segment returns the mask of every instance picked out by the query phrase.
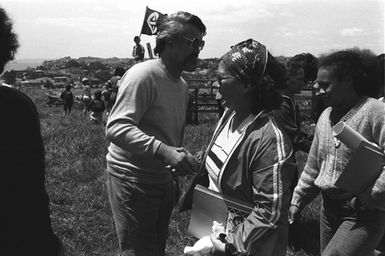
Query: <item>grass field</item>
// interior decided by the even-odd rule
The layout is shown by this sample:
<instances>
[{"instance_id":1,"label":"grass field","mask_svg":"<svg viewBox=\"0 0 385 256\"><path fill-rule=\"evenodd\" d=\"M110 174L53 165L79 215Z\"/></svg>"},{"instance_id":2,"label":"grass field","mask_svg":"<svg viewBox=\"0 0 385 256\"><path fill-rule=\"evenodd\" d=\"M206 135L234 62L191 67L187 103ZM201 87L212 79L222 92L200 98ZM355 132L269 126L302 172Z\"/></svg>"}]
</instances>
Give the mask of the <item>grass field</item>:
<instances>
[{"instance_id":1,"label":"grass field","mask_svg":"<svg viewBox=\"0 0 385 256\"><path fill-rule=\"evenodd\" d=\"M113 223L111 211L109 207L105 183L105 158L108 144L104 134L104 126L91 124L79 108L75 106L71 116L63 116L62 107L49 107L45 105L46 99L45 91L39 90L30 90L25 91L36 103L40 116L46 154L46 185L50 200L51 214L54 230L64 243L66 248L66 255L74 256L87 255L118 255L118 245ZM301 250L296 252L289 250L287 255L318 255L319 230L318 226L319 198L304 209L298 236L300 243ZM189 212L181 214L174 211L170 225L170 235L167 246L167 256L173 256L182 255L183 247L187 244L193 244L195 239L186 233L189 219ZM191 152L196 152L205 148L212 133L217 118L215 114L200 116L200 125L188 126L185 134L184 143ZM306 158L306 154L298 153L297 157L301 170ZM309 122L305 122L305 128L310 129ZM304 109L310 104L304 104Z\"/></svg>"}]
</instances>

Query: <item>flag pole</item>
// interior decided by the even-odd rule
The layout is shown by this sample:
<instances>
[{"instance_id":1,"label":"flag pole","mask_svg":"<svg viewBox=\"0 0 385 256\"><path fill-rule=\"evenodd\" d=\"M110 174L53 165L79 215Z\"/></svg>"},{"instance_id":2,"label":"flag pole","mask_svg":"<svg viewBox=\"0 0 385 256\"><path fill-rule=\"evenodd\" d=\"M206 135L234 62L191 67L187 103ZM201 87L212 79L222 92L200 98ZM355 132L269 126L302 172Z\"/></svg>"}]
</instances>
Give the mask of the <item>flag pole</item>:
<instances>
[{"instance_id":1,"label":"flag pole","mask_svg":"<svg viewBox=\"0 0 385 256\"><path fill-rule=\"evenodd\" d=\"M140 29L139 38L141 38L141 37L143 26L146 21L147 20L145 20L148 8L147 4L146 7L146 8L143 20L142 27Z\"/></svg>"}]
</instances>

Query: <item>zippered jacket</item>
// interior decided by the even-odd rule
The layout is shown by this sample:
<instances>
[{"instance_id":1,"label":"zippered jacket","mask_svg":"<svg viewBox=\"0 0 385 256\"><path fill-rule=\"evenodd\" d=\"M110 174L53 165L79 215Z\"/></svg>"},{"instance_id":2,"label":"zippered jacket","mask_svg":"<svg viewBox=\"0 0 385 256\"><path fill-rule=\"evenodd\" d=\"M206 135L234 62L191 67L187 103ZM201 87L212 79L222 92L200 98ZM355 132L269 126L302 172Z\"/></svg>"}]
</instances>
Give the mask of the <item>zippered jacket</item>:
<instances>
[{"instance_id":1,"label":"zippered jacket","mask_svg":"<svg viewBox=\"0 0 385 256\"><path fill-rule=\"evenodd\" d=\"M257 255L272 256L285 255L287 244L288 210L290 203L291 194L289 187L295 172L295 167L292 156L292 145L289 138L278 126L271 113L263 113L254 119L244 132L221 169L220 186L220 192L254 206L253 211L237 225L233 229L228 231L226 238L226 255ZM204 161L215 140L223 128L227 120L232 115L231 111L227 110L220 121L205 154L197 179L201 179L206 170ZM190 203L191 195L194 186L191 187L182 198L181 210L187 209Z\"/></svg>"}]
</instances>

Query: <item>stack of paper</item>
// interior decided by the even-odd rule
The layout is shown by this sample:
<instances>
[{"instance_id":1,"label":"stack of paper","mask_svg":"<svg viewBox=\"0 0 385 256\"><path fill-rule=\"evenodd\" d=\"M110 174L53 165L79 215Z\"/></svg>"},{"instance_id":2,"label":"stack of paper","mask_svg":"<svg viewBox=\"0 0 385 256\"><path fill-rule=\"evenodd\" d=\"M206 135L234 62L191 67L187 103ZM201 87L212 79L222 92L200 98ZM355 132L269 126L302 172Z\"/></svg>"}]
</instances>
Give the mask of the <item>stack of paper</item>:
<instances>
[{"instance_id":1,"label":"stack of paper","mask_svg":"<svg viewBox=\"0 0 385 256\"><path fill-rule=\"evenodd\" d=\"M253 206L247 203L241 201L237 199L218 193L198 184L194 189L193 199L192 212L188 229L189 232L196 237L199 238L212 234L212 230L213 222L215 221L222 224L226 227L226 224L230 209L233 209L242 213L250 214L253 209Z\"/></svg>"}]
</instances>

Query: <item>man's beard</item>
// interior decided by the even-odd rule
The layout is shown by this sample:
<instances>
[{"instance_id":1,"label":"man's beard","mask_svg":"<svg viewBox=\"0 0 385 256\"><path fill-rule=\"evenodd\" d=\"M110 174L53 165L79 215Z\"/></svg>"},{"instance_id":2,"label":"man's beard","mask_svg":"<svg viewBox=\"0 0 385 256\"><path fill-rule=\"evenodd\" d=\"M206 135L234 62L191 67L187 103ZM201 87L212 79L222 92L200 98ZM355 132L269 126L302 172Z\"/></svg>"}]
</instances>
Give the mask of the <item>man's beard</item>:
<instances>
[{"instance_id":1,"label":"man's beard","mask_svg":"<svg viewBox=\"0 0 385 256\"><path fill-rule=\"evenodd\" d=\"M192 54L187 58L186 59L183 63L184 69L186 71L194 71L196 68L197 64L198 54L194 53L196 54Z\"/></svg>"}]
</instances>

